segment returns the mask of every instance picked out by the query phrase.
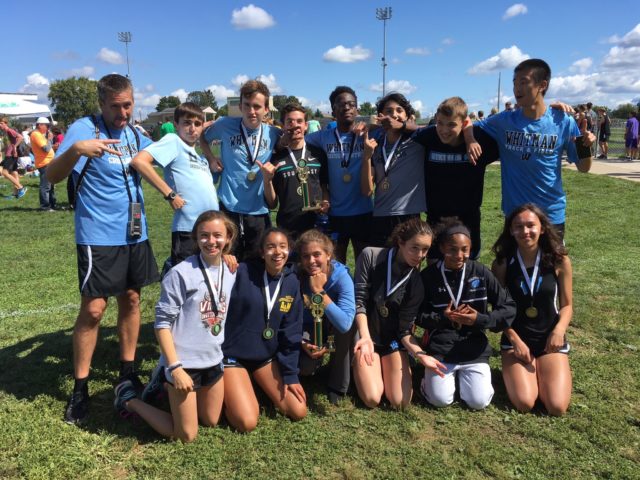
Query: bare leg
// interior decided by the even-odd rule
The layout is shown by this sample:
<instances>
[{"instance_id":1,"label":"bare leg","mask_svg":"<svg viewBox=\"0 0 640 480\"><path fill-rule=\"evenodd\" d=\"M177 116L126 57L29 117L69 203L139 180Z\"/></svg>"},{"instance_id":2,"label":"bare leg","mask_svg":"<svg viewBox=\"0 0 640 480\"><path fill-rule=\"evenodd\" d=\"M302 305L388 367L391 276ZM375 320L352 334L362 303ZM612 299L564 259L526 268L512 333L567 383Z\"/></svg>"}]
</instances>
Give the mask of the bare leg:
<instances>
[{"instance_id":1,"label":"bare leg","mask_svg":"<svg viewBox=\"0 0 640 480\"><path fill-rule=\"evenodd\" d=\"M238 367L232 368L225 368L223 376L224 382L224 395L225 415L230 425L237 430L241 432L248 432L254 430L257 425L259 414L259 405L248 373L246 369Z\"/></svg>"},{"instance_id":2,"label":"bare leg","mask_svg":"<svg viewBox=\"0 0 640 480\"><path fill-rule=\"evenodd\" d=\"M292 420L302 420L307 414L307 408L306 403L299 401L296 396L287 390L279 370L279 364L275 361L273 361L256 370L253 374L255 381L269 397L277 409Z\"/></svg>"},{"instance_id":3,"label":"bare leg","mask_svg":"<svg viewBox=\"0 0 640 480\"><path fill-rule=\"evenodd\" d=\"M410 404L412 396L412 376L406 352L395 351L391 354L385 356L381 358L382 372L384 387L384 394L393 407L399 409L404 409Z\"/></svg>"},{"instance_id":4,"label":"bare leg","mask_svg":"<svg viewBox=\"0 0 640 480\"><path fill-rule=\"evenodd\" d=\"M374 353L372 365L367 365L362 358L362 354L359 350L354 356L353 365L353 371L354 379L359 396L365 405L370 408L375 408L380 402L385 388L383 380L381 362L379 354Z\"/></svg>"},{"instance_id":5,"label":"bare leg","mask_svg":"<svg viewBox=\"0 0 640 480\"><path fill-rule=\"evenodd\" d=\"M135 289L129 289L123 294L117 297L118 307L118 334L120 342L120 360L125 361L134 361L140 327L140 311L139 307L140 291Z\"/></svg>"},{"instance_id":6,"label":"bare leg","mask_svg":"<svg viewBox=\"0 0 640 480\"><path fill-rule=\"evenodd\" d=\"M73 338L74 362L74 374L75 378L84 378L89 375L92 356L96 346L98 335L99 325L107 306L107 299L102 297L81 297L81 304L79 313L74 327Z\"/></svg>"},{"instance_id":7,"label":"bare leg","mask_svg":"<svg viewBox=\"0 0 640 480\"><path fill-rule=\"evenodd\" d=\"M202 424L211 427L218 425L222 411L224 396L224 379L221 377L217 382L212 385L200 388L197 392L197 404L198 416Z\"/></svg>"},{"instance_id":8,"label":"bare leg","mask_svg":"<svg viewBox=\"0 0 640 480\"><path fill-rule=\"evenodd\" d=\"M528 412L534 407L538 394L538 380L536 374L536 360L531 364L525 364L516 357L512 350L502 352L502 369L503 379L510 401L517 410L521 412Z\"/></svg>"},{"instance_id":9,"label":"bare leg","mask_svg":"<svg viewBox=\"0 0 640 480\"><path fill-rule=\"evenodd\" d=\"M563 415L567 410L570 403L572 387L572 376L567 355L562 353L550 353L542 356L536 359L537 363L537 369L540 398L550 415L559 416Z\"/></svg>"},{"instance_id":10,"label":"bare leg","mask_svg":"<svg viewBox=\"0 0 640 480\"><path fill-rule=\"evenodd\" d=\"M15 172L8 172L8 170L3 168L1 173L5 178L11 182L14 188L14 190L18 190L22 188L22 185L19 180L19 175L16 179L17 173ZM16 173L16 175L13 174Z\"/></svg>"}]
</instances>

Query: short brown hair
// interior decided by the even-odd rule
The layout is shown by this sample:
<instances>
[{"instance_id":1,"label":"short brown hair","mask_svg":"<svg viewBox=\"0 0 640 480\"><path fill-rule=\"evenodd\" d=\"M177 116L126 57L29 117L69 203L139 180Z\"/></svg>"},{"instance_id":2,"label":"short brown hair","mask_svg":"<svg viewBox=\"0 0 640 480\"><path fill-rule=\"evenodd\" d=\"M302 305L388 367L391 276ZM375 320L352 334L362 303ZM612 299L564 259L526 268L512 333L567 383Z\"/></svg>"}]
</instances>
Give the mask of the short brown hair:
<instances>
[{"instance_id":1,"label":"short brown hair","mask_svg":"<svg viewBox=\"0 0 640 480\"><path fill-rule=\"evenodd\" d=\"M105 102L108 96L130 90L133 94L133 87L131 82L128 78L118 74L109 74L104 76L99 80L97 85L98 97L101 103Z\"/></svg>"},{"instance_id":2,"label":"short brown hair","mask_svg":"<svg viewBox=\"0 0 640 480\"><path fill-rule=\"evenodd\" d=\"M244 83L240 89L240 96L241 102L243 97L247 98L259 93L265 96L265 106L269 107L268 106L268 101L270 96L270 92L266 84L259 80L249 80Z\"/></svg>"},{"instance_id":3,"label":"short brown hair","mask_svg":"<svg viewBox=\"0 0 640 480\"><path fill-rule=\"evenodd\" d=\"M462 98L458 97L451 97L444 100L438 107L436 113L445 116L450 117L452 116L460 118L461 120L465 120L468 114L468 110L467 105Z\"/></svg>"},{"instance_id":4,"label":"short brown hair","mask_svg":"<svg viewBox=\"0 0 640 480\"><path fill-rule=\"evenodd\" d=\"M283 124L287 114L295 111L302 112L306 121L308 120L307 116L307 112L304 107L299 104L295 103L286 103L282 109L280 117L280 120Z\"/></svg>"},{"instance_id":5,"label":"short brown hair","mask_svg":"<svg viewBox=\"0 0 640 480\"><path fill-rule=\"evenodd\" d=\"M194 117L204 122L204 114L200 106L192 102L185 102L176 107L174 111L174 121L177 125L181 117L195 118Z\"/></svg>"}]
</instances>

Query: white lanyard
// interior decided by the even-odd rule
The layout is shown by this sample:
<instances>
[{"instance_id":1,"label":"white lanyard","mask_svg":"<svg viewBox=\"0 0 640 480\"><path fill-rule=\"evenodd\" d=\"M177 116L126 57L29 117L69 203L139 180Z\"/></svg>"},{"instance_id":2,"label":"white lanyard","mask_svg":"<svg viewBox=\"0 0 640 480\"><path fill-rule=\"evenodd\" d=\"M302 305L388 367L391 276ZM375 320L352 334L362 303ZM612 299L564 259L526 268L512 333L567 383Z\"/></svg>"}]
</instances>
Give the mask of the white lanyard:
<instances>
[{"instance_id":1,"label":"white lanyard","mask_svg":"<svg viewBox=\"0 0 640 480\"><path fill-rule=\"evenodd\" d=\"M517 257L521 270L523 274L529 290L530 294L533 300L534 295L535 285L538 274L539 266L541 255L540 249L538 249L536 256L533 272L531 277L528 276L527 270L525 266L519 250L517 250Z\"/></svg>"},{"instance_id":2,"label":"white lanyard","mask_svg":"<svg viewBox=\"0 0 640 480\"><path fill-rule=\"evenodd\" d=\"M223 286L223 274L224 264L222 259L218 268L218 279L217 283L212 283L209 270L210 268L202 256L202 254L200 254L201 265L206 266L203 271L207 278L209 285L211 288L211 293L216 306L219 308L220 304L220 297L222 292Z\"/></svg>"},{"instance_id":3,"label":"white lanyard","mask_svg":"<svg viewBox=\"0 0 640 480\"><path fill-rule=\"evenodd\" d=\"M281 287L283 280L284 276L282 273L275 290L273 296L270 295L269 290L269 283L267 274L266 269L263 275L264 286L265 292L265 296L267 311L267 320L269 319L274 306Z\"/></svg>"},{"instance_id":4,"label":"white lanyard","mask_svg":"<svg viewBox=\"0 0 640 480\"><path fill-rule=\"evenodd\" d=\"M258 157L263 133L262 124L257 128L259 128L259 132L257 140L253 148L252 152L249 145L249 135L243 123L241 121L241 134L242 132L244 142L246 147L250 165L253 166Z\"/></svg>"},{"instance_id":5,"label":"white lanyard","mask_svg":"<svg viewBox=\"0 0 640 480\"><path fill-rule=\"evenodd\" d=\"M387 274L386 293L386 297L388 297L394 292L402 285L408 280L413 270L413 267L408 273L408 274L392 287L391 284L392 259L393 255L393 248L391 248L388 253L387 266Z\"/></svg>"},{"instance_id":6,"label":"white lanyard","mask_svg":"<svg viewBox=\"0 0 640 480\"><path fill-rule=\"evenodd\" d=\"M444 261L441 262L440 270L443 281L451 299L453 302L453 306L455 310L457 308L461 299L464 283L466 268L466 262L463 264L462 273L458 290L456 298L454 298L453 293L445 275Z\"/></svg>"},{"instance_id":7,"label":"white lanyard","mask_svg":"<svg viewBox=\"0 0 640 480\"><path fill-rule=\"evenodd\" d=\"M348 156L345 161L345 153L343 144L339 133L337 127L334 131L337 140L340 146L341 155L342 161L341 159L341 164L342 168L348 168L356 141L356 135L352 132L353 137L351 142Z\"/></svg>"},{"instance_id":8,"label":"white lanyard","mask_svg":"<svg viewBox=\"0 0 640 480\"><path fill-rule=\"evenodd\" d=\"M290 157L296 168L297 170L298 166L298 161L297 161L293 152L290 147L287 146L288 151ZM306 150L306 144L305 142L302 149L301 160L305 160Z\"/></svg>"},{"instance_id":9,"label":"white lanyard","mask_svg":"<svg viewBox=\"0 0 640 480\"><path fill-rule=\"evenodd\" d=\"M382 151L384 159L384 171L386 176L397 148L402 138L402 135L398 138L394 144L392 149L388 156L386 152L387 141L387 137L385 134Z\"/></svg>"}]
</instances>

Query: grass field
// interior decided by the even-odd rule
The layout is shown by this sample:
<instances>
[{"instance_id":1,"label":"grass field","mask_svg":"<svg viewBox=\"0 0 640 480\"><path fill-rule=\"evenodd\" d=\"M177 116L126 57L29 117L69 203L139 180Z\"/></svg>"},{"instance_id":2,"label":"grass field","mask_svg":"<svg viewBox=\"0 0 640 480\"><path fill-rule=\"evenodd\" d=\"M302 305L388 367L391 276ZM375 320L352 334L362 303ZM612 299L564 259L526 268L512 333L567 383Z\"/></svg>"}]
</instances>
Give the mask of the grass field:
<instances>
[{"instance_id":1,"label":"grass field","mask_svg":"<svg viewBox=\"0 0 640 480\"><path fill-rule=\"evenodd\" d=\"M67 425L60 420L71 388L71 330L79 302L71 212L38 213L37 179L24 180L30 190L22 201L0 199L1 228L0 341L0 478L318 478L329 479L410 478L457 479L640 478L640 373L638 350L640 346L640 236L638 232L640 183L564 171L568 202L567 243L574 265L575 315L568 333L575 382L571 408L566 416L552 419L539 411L521 415L510 408L500 376L498 355L491 358L496 396L487 411L473 412L458 403L448 409L433 410L419 396L405 413L384 408L369 411L356 401L345 401L335 408L328 403L318 380L304 383L310 403L310 416L296 424L265 407L257 431L243 436L227 428L201 429L199 438L192 445L166 442L144 425L119 420L112 407L112 381L118 370L118 353L113 303L105 318L93 364L91 418L84 428ZM160 265L169 251L171 212L159 195L145 184L151 240ZM501 225L499 171L494 166L488 170L485 192L482 262L491 262L488 250ZM152 331L153 309L160 290L157 284L142 291L143 325L138 353L145 376L152 370L158 352ZM2 181L0 195L7 195L10 187ZM498 335L491 335L492 346L497 347ZM422 371L415 368L416 385Z\"/></svg>"}]
</instances>

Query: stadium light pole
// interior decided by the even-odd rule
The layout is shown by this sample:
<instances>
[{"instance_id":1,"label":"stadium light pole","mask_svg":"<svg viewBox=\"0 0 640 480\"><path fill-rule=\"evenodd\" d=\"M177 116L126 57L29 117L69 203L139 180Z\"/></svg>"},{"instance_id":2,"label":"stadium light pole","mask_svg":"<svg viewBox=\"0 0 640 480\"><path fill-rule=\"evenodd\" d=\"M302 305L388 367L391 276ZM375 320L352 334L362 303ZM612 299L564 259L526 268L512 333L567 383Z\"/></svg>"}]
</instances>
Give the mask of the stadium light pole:
<instances>
[{"instance_id":1,"label":"stadium light pole","mask_svg":"<svg viewBox=\"0 0 640 480\"><path fill-rule=\"evenodd\" d=\"M131 32L118 32L118 40L121 42L125 43L126 48L127 66L127 78L131 77L130 76L130 69L128 53L128 45L132 40Z\"/></svg>"},{"instance_id":2,"label":"stadium light pole","mask_svg":"<svg viewBox=\"0 0 640 480\"><path fill-rule=\"evenodd\" d=\"M376 18L383 21L383 48L382 65L383 73L382 94L383 98L385 96L386 82L386 65L387 67L386 58L386 21L391 19L392 13L392 7L385 7L383 8L376 8Z\"/></svg>"}]
</instances>

